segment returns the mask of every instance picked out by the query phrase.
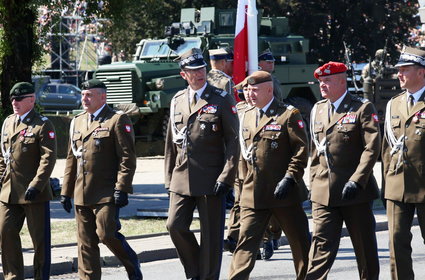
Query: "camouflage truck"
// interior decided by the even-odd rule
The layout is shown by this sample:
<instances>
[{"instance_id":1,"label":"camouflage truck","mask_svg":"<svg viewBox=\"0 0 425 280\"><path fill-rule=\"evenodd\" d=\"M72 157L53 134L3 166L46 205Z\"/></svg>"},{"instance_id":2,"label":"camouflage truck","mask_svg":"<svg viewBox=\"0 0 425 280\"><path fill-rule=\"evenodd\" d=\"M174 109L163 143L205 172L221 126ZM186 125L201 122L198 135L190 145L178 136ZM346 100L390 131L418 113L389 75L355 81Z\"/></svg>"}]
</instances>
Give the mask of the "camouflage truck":
<instances>
[{"instance_id":1,"label":"camouflage truck","mask_svg":"<svg viewBox=\"0 0 425 280\"><path fill-rule=\"evenodd\" d=\"M176 92L186 87L186 81L179 76L180 69L175 59L190 48L196 47L202 49L205 57L208 61L208 50L223 47L232 47L233 43L236 18L236 9L222 10L211 7L206 7L198 11L192 8L182 9L180 22L174 23L166 28L166 36L162 39L144 39L139 42L132 62L126 62L101 65L94 73L95 77L103 81L107 87L107 104L125 111L132 117L137 137L149 140L164 136L168 122L170 101ZM303 37L290 34L288 19L284 17L264 17L258 16L258 45L260 51L268 47L272 50L276 60L275 75L281 82L281 86L286 98L300 108L307 122L311 107L320 97L320 90L312 74L318 65L312 64L307 64L306 55L309 49L309 41Z\"/></svg>"}]
</instances>

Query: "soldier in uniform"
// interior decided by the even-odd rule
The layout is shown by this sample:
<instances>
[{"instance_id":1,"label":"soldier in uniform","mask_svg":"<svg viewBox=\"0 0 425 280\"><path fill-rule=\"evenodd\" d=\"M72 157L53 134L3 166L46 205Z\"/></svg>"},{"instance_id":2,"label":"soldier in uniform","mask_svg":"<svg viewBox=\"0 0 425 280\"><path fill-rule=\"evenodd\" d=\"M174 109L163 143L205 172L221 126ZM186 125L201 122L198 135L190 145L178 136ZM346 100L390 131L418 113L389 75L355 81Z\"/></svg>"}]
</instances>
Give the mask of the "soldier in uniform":
<instances>
[{"instance_id":1,"label":"soldier in uniform","mask_svg":"<svg viewBox=\"0 0 425 280\"><path fill-rule=\"evenodd\" d=\"M375 220L372 210L373 200L379 197L378 187L372 172L373 167L379 155L380 145L380 134L377 113L372 103L347 92L346 77L347 68L343 63L335 62L329 62L315 70L314 75L319 82L321 93L324 99L316 103L311 114L311 136L313 144L310 174L310 180L312 208L314 228L307 275L306 280L325 279L335 259L338 250L343 221L347 226L356 256L360 279L378 279L379 273L379 264L375 231Z\"/></svg>"},{"instance_id":2,"label":"soldier in uniform","mask_svg":"<svg viewBox=\"0 0 425 280\"><path fill-rule=\"evenodd\" d=\"M280 103L273 96L273 83L270 73L263 71L257 71L247 78L249 96L254 106L246 109L241 117L240 134L241 153L243 157L243 183L240 200L240 231L237 246L232 258L229 280L247 279L254 266L257 253L265 230L272 215L278 220L281 227L285 233L292 251L297 279L304 279L308 262L308 253L310 246L310 236L307 217L302 207L302 203L307 197L307 190L302 178L304 169L307 165L308 153L306 130L299 111L292 106Z\"/></svg>"},{"instance_id":3,"label":"soldier in uniform","mask_svg":"<svg viewBox=\"0 0 425 280\"><path fill-rule=\"evenodd\" d=\"M240 157L238 168L234 185L234 195L235 197L234 204L229 213L228 226L227 237L224 241L224 250L233 253L236 247L239 234L240 220L240 207L239 203L240 199L240 193L244 176L242 168L242 162L243 158ZM239 118L246 109L252 106L247 93L248 93L247 88L248 85L246 81L248 79L245 79L237 85L235 87L238 93L238 97L242 100L236 104Z\"/></svg>"},{"instance_id":4,"label":"soldier in uniform","mask_svg":"<svg viewBox=\"0 0 425 280\"><path fill-rule=\"evenodd\" d=\"M1 134L1 146L0 169L1 182L0 201L0 236L3 274L6 279L24 279L24 268L21 242L19 234L26 219L29 232L33 241L34 251L34 279L49 279L50 273L51 252L50 247L50 201L53 197L49 183L49 179L56 161L56 140L54 127L47 118L36 113L34 109L35 96L33 84L21 82L14 85L10 92L10 96L14 114L7 117L3 123Z\"/></svg>"},{"instance_id":5,"label":"soldier in uniform","mask_svg":"<svg viewBox=\"0 0 425 280\"><path fill-rule=\"evenodd\" d=\"M411 254L412 254L411 242L412 238L411 229L413 217L416 211L423 239L425 236L425 174L423 166L425 158L425 51L418 48L406 47L401 54L399 61L395 66L398 70L398 77L400 81L400 85L405 91L394 97L387 104L384 129L385 133L382 152L384 185L383 187L388 219L390 254L391 279L414 279Z\"/></svg>"},{"instance_id":6,"label":"soldier in uniform","mask_svg":"<svg viewBox=\"0 0 425 280\"><path fill-rule=\"evenodd\" d=\"M281 88L281 83L273 74L275 67L275 59L270 49L265 49L258 57L258 63L259 69L267 72L271 74L272 75L273 83L273 94L276 99L281 102L284 98L283 97L283 92Z\"/></svg>"},{"instance_id":7,"label":"soldier in uniform","mask_svg":"<svg viewBox=\"0 0 425 280\"><path fill-rule=\"evenodd\" d=\"M80 279L101 279L101 273L100 254L98 245L99 241L107 246L123 264L128 274L129 279L143 279L137 256L126 241L124 236L120 233L119 209L128 204L128 193L133 193L132 182L136 167L136 162L133 127L129 117L121 112L115 112L106 105L106 85L98 79L87 80L82 85L82 105L85 112L78 115L70 122L70 143L67 157L61 196L61 202L68 213L72 210L71 198L74 198L76 220L78 232L78 270Z\"/></svg>"},{"instance_id":8,"label":"soldier in uniform","mask_svg":"<svg viewBox=\"0 0 425 280\"><path fill-rule=\"evenodd\" d=\"M233 52L229 49L219 48L221 49L213 49L209 50L210 61L211 65L211 69L207 75L207 82L211 85L223 90L229 93L229 96L233 96L234 83L232 79L233 69Z\"/></svg>"},{"instance_id":9,"label":"soldier in uniform","mask_svg":"<svg viewBox=\"0 0 425 280\"><path fill-rule=\"evenodd\" d=\"M181 70L180 74L189 84L188 88L178 92L171 101L170 110L170 120L167 133L165 147L165 185L170 195L169 216L167 222L167 227L180 259L184 267L187 278L198 279L218 279L220 272L224 230L225 196L234 184L236 170L239 156L237 111L233 99L227 92L207 84L206 69L206 64L199 49L193 48L182 55L179 62ZM198 209L201 226L201 244L199 244L190 228L195 207Z\"/></svg>"}]
</instances>

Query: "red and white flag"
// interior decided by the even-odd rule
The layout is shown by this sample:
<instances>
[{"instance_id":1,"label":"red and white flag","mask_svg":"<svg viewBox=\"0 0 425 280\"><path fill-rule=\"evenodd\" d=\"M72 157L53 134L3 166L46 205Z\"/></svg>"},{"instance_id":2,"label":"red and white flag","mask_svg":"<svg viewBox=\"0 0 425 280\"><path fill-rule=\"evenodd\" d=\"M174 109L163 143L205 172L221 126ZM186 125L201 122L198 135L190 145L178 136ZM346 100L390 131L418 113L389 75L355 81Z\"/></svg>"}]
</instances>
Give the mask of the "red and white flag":
<instances>
[{"instance_id":1,"label":"red and white flag","mask_svg":"<svg viewBox=\"0 0 425 280\"><path fill-rule=\"evenodd\" d=\"M234 60L233 79L236 84L240 83L246 76L246 71L250 74L258 70L258 43L257 20L256 0L238 0L234 45Z\"/></svg>"}]
</instances>

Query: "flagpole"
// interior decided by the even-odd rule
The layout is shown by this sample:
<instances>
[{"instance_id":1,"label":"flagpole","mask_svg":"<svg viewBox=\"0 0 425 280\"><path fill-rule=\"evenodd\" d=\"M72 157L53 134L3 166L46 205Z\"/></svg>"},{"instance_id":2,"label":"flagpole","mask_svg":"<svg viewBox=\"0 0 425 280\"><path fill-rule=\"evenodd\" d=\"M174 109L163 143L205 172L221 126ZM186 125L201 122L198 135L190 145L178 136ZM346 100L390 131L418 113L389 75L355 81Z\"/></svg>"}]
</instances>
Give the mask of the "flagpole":
<instances>
[{"instance_id":1,"label":"flagpole","mask_svg":"<svg viewBox=\"0 0 425 280\"><path fill-rule=\"evenodd\" d=\"M258 17L258 12L256 8L256 0L248 0L247 18L248 34L248 73L249 75L258 70L258 31L257 27Z\"/></svg>"}]
</instances>

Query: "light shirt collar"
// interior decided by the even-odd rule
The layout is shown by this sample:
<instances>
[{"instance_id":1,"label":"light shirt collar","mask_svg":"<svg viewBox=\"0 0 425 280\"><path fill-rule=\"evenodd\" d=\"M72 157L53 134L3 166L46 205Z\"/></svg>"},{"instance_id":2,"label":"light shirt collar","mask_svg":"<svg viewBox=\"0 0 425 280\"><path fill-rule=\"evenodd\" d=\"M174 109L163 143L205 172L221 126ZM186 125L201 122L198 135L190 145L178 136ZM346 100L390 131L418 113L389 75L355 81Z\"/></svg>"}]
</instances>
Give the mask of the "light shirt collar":
<instances>
[{"instance_id":1,"label":"light shirt collar","mask_svg":"<svg viewBox=\"0 0 425 280\"><path fill-rule=\"evenodd\" d=\"M196 90L194 90L189 86L191 93L195 92L196 93L196 97L198 101L199 100L201 96L207 85L207 83L205 83L202 88L199 89L195 91ZM192 96L192 95L193 94L189 95Z\"/></svg>"},{"instance_id":2,"label":"light shirt collar","mask_svg":"<svg viewBox=\"0 0 425 280\"><path fill-rule=\"evenodd\" d=\"M338 108L344 99L347 94L347 91L345 91L345 93L337 100L333 103L332 103L334 107L335 112L336 112Z\"/></svg>"},{"instance_id":3,"label":"light shirt collar","mask_svg":"<svg viewBox=\"0 0 425 280\"><path fill-rule=\"evenodd\" d=\"M264 106L264 107L260 109L258 110L262 110L265 114L267 111L274 99L274 96L273 96L269 103Z\"/></svg>"},{"instance_id":4,"label":"light shirt collar","mask_svg":"<svg viewBox=\"0 0 425 280\"><path fill-rule=\"evenodd\" d=\"M17 117L21 118L20 119L20 122L23 122L26 117L32 109L22 115Z\"/></svg>"},{"instance_id":5,"label":"light shirt collar","mask_svg":"<svg viewBox=\"0 0 425 280\"><path fill-rule=\"evenodd\" d=\"M97 118L97 117L105 106L107 105L105 104L95 112L92 114L94 119Z\"/></svg>"},{"instance_id":6,"label":"light shirt collar","mask_svg":"<svg viewBox=\"0 0 425 280\"><path fill-rule=\"evenodd\" d=\"M412 93L408 92L408 95L412 95L414 98L414 103L418 102L422 94L425 89L425 86L418 91L414 93Z\"/></svg>"}]
</instances>

